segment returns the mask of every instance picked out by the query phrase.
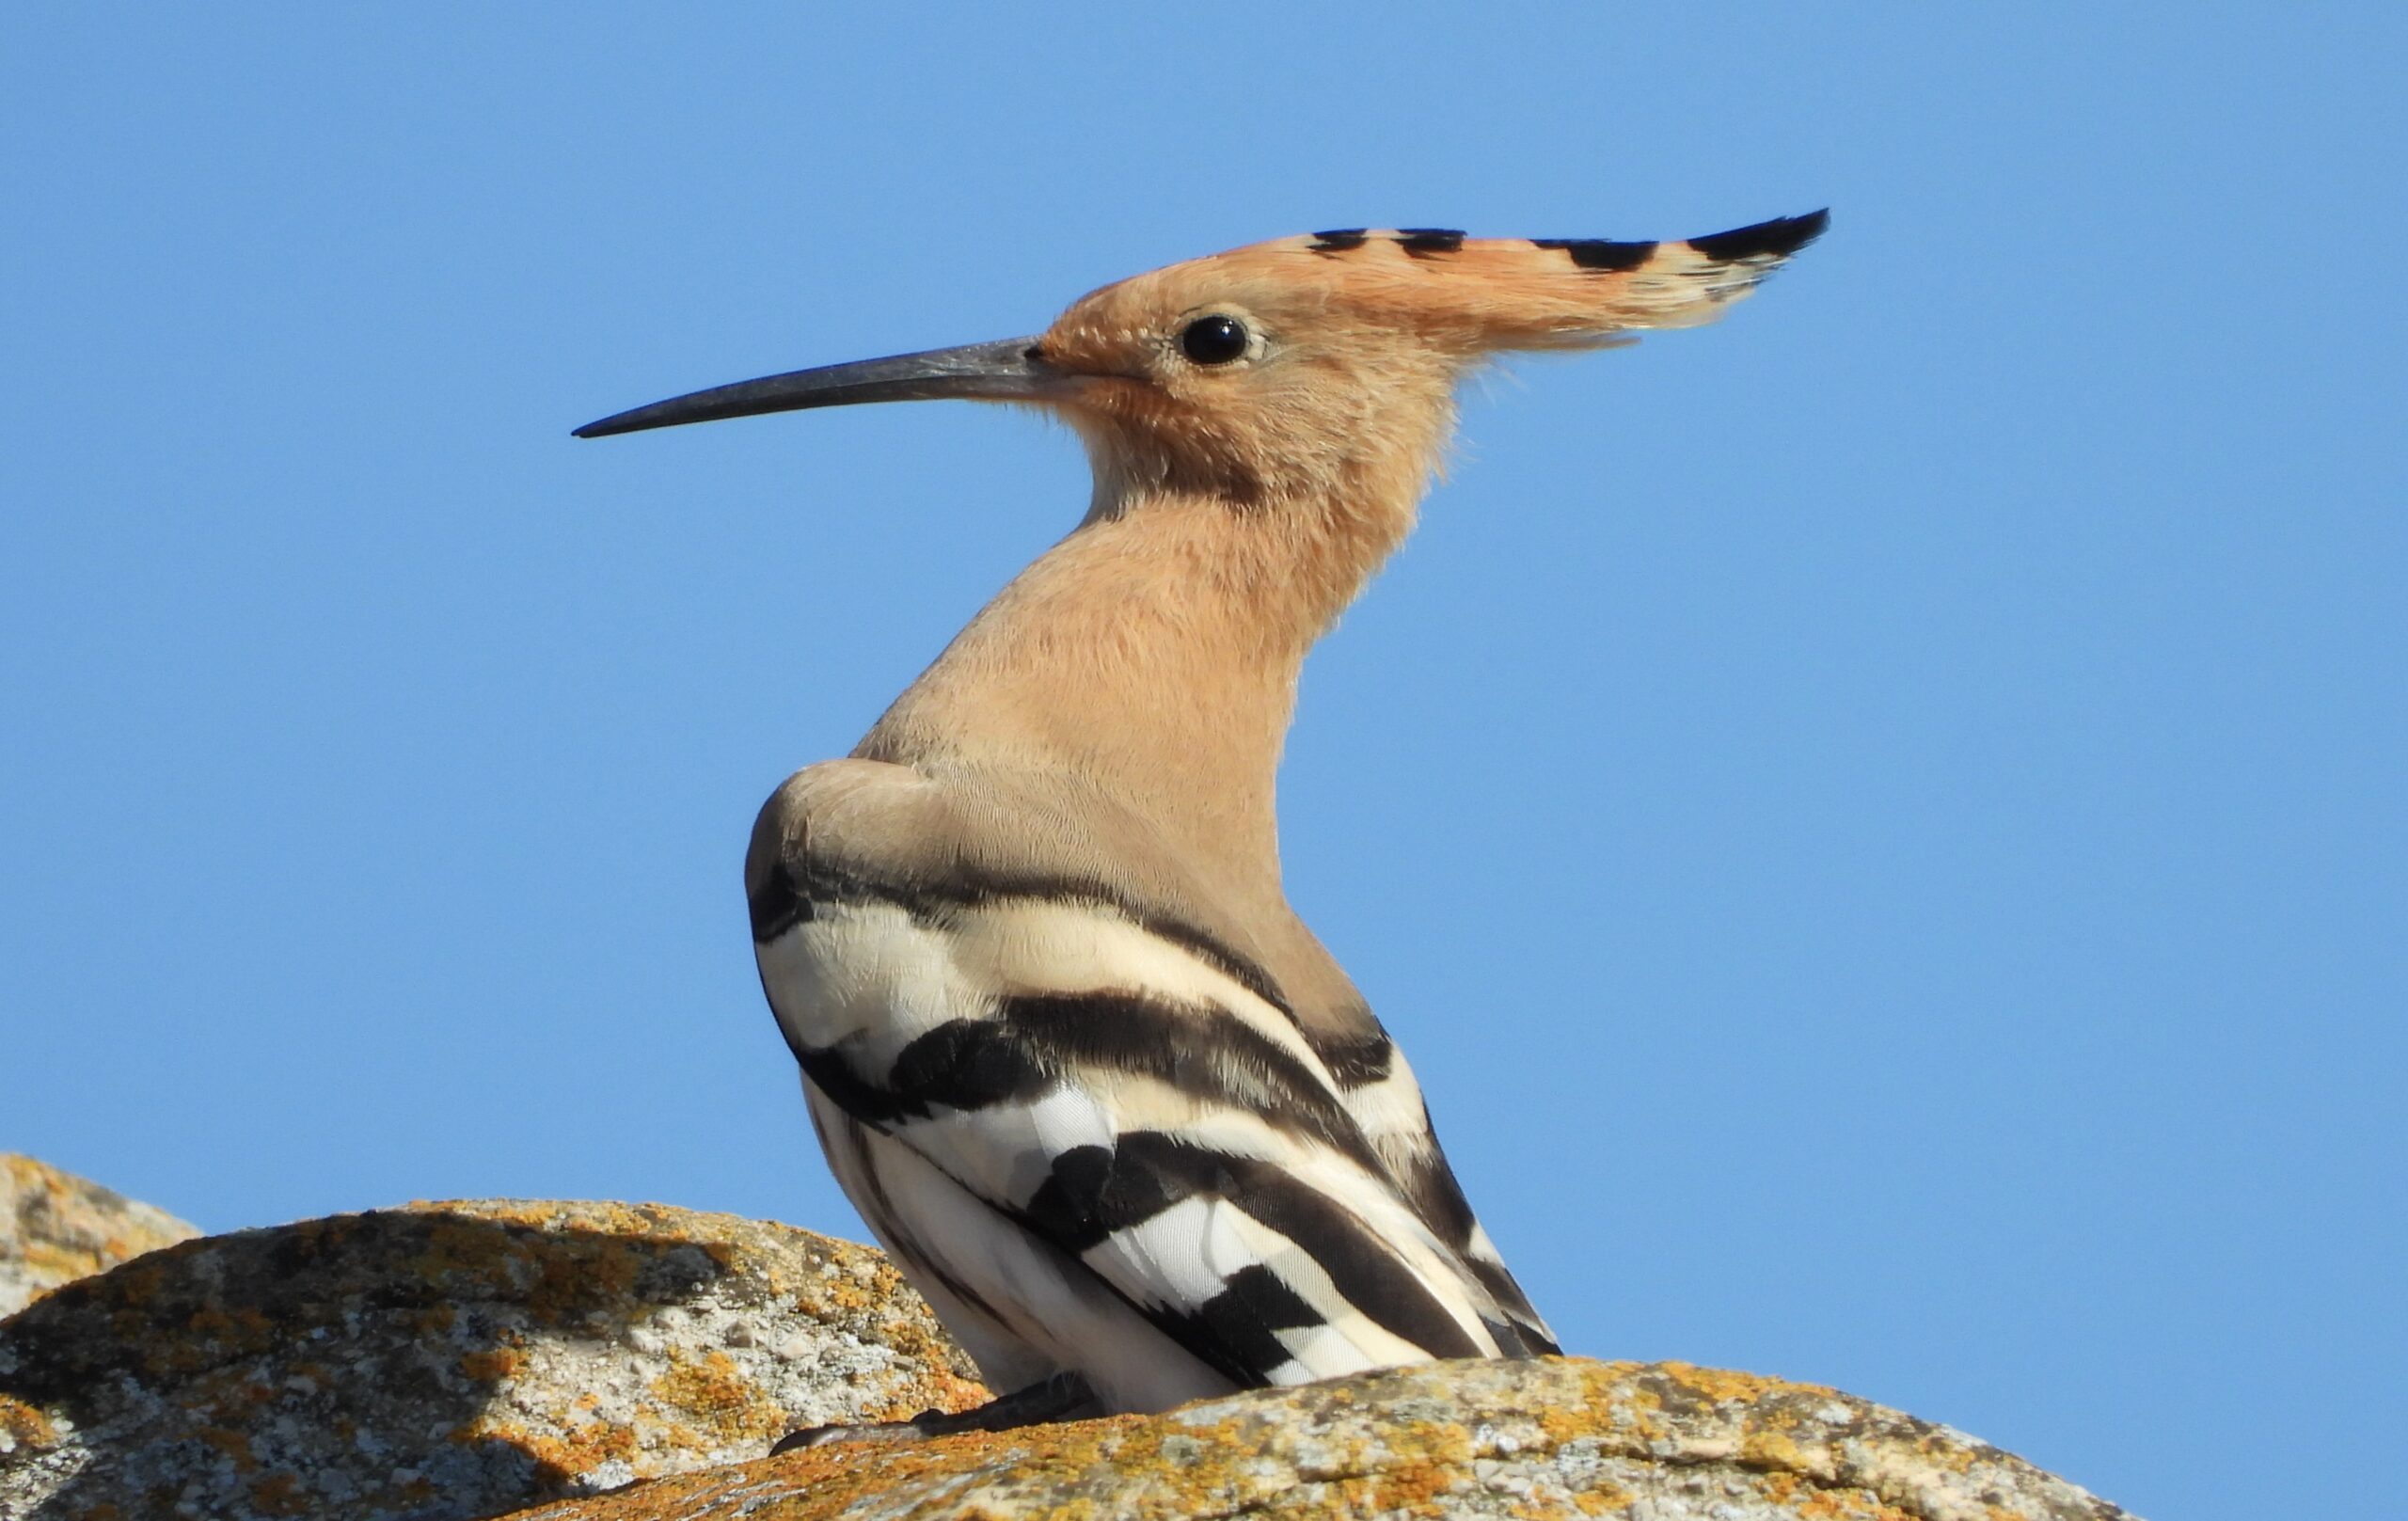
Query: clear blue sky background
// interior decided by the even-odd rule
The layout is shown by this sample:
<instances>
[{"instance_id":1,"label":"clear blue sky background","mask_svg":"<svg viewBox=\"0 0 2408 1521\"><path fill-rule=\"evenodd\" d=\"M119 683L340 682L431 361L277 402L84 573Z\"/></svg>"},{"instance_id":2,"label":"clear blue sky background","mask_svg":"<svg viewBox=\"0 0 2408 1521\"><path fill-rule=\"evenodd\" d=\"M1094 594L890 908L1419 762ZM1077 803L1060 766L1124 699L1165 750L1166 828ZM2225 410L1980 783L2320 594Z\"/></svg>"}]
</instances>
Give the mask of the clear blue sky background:
<instances>
[{"instance_id":1,"label":"clear blue sky background","mask_svg":"<svg viewBox=\"0 0 2408 1521\"><path fill-rule=\"evenodd\" d=\"M1460 460L1419 535L1310 666L1282 795L1292 894L1416 1056L1472 1196L1575 1351L1682 1358L1830 1383L1978 1433L2157 1518L2368 1513L2342 1487L2405 1428L2408 483L2401 440L2407 12L2396 5L1894 5L879 8L874 20L784 8L9 8L0 22L0 1139L222 1229L435 1196L649 1197L860 1232L821 1165L752 970L737 869L753 808L788 769L841 752L991 590L1076 518L1086 486L1073 441L1028 416L964 405L870 408L579 444L569 427L628 404L776 369L1028 332L1088 287L1178 258L1327 225L1444 225L1505 235L1684 236L1830 203L1833 232L1721 326L1599 356L1528 363L1468 396Z\"/></svg>"}]
</instances>

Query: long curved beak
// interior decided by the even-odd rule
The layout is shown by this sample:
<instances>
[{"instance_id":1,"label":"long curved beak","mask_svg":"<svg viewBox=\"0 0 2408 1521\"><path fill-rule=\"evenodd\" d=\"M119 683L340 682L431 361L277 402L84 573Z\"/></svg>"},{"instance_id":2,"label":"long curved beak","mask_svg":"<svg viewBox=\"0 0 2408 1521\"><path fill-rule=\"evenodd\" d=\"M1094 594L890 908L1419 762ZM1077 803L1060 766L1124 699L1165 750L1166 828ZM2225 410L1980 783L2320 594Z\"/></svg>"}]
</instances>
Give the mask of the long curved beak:
<instances>
[{"instance_id":1,"label":"long curved beak","mask_svg":"<svg viewBox=\"0 0 2408 1521\"><path fill-rule=\"evenodd\" d=\"M1075 377L1045 361L1036 338L1018 338L787 372L693 392L616 414L574 429L574 436L590 438L681 424L801 409L880 402L936 399L1040 400L1063 396Z\"/></svg>"}]
</instances>

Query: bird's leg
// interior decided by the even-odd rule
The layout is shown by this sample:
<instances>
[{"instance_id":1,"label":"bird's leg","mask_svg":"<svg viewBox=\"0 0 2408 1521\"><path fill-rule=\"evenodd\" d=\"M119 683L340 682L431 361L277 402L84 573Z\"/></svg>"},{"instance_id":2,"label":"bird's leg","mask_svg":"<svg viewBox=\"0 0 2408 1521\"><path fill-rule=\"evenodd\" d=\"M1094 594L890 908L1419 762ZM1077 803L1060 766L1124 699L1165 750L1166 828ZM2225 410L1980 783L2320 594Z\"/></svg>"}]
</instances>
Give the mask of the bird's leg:
<instances>
[{"instance_id":1,"label":"bird's leg","mask_svg":"<svg viewBox=\"0 0 2408 1521\"><path fill-rule=\"evenodd\" d=\"M963 1413L930 1410L903 1421L824 1425L792 1432L773 1445L771 1455L832 1443L856 1441L910 1442L970 1432L997 1432L1102 1413L1097 1397L1081 1374L1064 1371Z\"/></svg>"}]
</instances>

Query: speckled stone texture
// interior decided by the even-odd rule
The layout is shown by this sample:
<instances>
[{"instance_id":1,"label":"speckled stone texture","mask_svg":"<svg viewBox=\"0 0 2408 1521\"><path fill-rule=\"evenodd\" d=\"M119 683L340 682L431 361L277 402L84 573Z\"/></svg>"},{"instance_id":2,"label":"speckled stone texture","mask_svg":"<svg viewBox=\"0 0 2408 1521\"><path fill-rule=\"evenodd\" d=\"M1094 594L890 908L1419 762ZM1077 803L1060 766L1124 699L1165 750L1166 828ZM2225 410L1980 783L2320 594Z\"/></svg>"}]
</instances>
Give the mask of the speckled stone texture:
<instances>
[{"instance_id":1,"label":"speckled stone texture","mask_svg":"<svg viewBox=\"0 0 2408 1521\"><path fill-rule=\"evenodd\" d=\"M57 1286L103 1270L138 1254L197 1236L196 1228L150 1205L130 1200L98 1184L20 1154L0 1153L0 1318L9 1315Z\"/></svg>"},{"instance_id":2,"label":"speckled stone texture","mask_svg":"<svg viewBox=\"0 0 2408 1521\"><path fill-rule=\"evenodd\" d=\"M1688 1367L1551 1360L1442 1364L1291 1389L1259 1391L1149 1418L1122 1418L905 1447L853 1445L815 1450L522 1513L515 1521L1011 1521L1015 1518L1413 1517L1624 1517L1631 1521L2118 1521L2126 1513L1967 1436L1822 1388Z\"/></svg>"},{"instance_id":3,"label":"speckled stone texture","mask_svg":"<svg viewBox=\"0 0 2408 1521\"><path fill-rule=\"evenodd\" d=\"M293 1516L453 1521L758 1456L796 1425L891 1418L982 1403L987 1394L918 1299L875 1251L783 1227L648 1205L478 1202L416 1206L187 1242L61 1289L0 1325L0 1515L11 1521L235 1521Z\"/></svg>"}]
</instances>

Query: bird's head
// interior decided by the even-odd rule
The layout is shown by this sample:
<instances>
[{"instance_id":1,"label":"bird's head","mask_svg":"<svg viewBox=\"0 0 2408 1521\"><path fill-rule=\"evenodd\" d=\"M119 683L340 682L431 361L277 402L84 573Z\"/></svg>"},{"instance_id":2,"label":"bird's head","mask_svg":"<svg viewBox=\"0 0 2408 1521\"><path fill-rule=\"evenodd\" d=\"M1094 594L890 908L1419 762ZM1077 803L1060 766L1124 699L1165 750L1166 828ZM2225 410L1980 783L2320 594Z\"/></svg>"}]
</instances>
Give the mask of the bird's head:
<instances>
[{"instance_id":1,"label":"bird's head","mask_svg":"<svg viewBox=\"0 0 2408 1521\"><path fill-rule=\"evenodd\" d=\"M1211 496L1243 505L1328 496L1349 484L1383 495L1415 490L1435 462L1449 427L1454 385L1467 368L1498 352L1608 346L1634 330L1708 323L1826 227L1820 212L1682 242L1479 239L1436 230L1329 231L1260 243L1133 277L1083 296L1040 335L780 374L682 396L589 423L578 436L595 436L701 420L876 401L958 398L1039 404L1059 413L1087 439L1106 505L1158 492Z\"/></svg>"}]
</instances>

